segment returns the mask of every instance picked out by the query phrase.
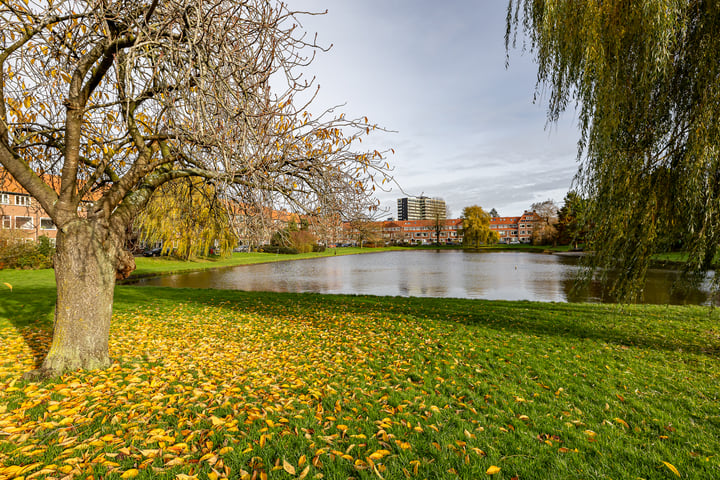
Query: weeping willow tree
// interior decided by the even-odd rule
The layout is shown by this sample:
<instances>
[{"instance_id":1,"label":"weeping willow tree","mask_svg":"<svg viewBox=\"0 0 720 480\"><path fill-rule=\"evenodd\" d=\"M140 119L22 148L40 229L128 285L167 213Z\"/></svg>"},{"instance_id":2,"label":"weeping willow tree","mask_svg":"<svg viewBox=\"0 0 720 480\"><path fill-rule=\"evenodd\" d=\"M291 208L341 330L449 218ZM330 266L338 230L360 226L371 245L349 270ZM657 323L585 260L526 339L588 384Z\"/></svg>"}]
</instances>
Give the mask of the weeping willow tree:
<instances>
[{"instance_id":1,"label":"weeping willow tree","mask_svg":"<svg viewBox=\"0 0 720 480\"><path fill-rule=\"evenodd\" d=\"M521 45L534 54L538 67L536 95L547 95L549 121L554 122L568 106L574 107L579 118L579 171L575 181L582 196L589 199L586 220L590 228L588 245L595 253L590 261L622 300L632 300L641 294L641 288L652 255L674 243L689 252L687 271L696 282L709 270L720 245L720 87L720 3L715 1L681 0L648 0L641 2L614 0L569 1L509 0L507 20L506 49ZM612 271L620 273L609 280L607 274Z\"/></svg>"},{"instance_id":2,"label":"weeping willow tree","mask_svg":"<svg viewBox=\"0 0 720 480\"><path fill-rule=\"evenodd\" d=\"M237 243L237 238L230 226L227 201L222 200L213 186L197 178L183 178L163 185L155 191L145 210L141 213L136 222L136 226L141 233L141 238L147 242L162 242L164 252L174 251L175 255L187 259L194 256L207 255L211 247L216 246L225 254Z\"/></svg>"},{"instance_id":3,"label":"weeping willow tree","mask_svg":"<svg viewBox=\"0 0 720 480\"><path fill-rule=\"evenodd\" d=\"M469 245L473 245L477 248L486 243L497 243L499 239L498 233L490 229L490 220L491 216L483 210L480 206L475 205L463 208L462 217L463 222L462 225L463 243Z\"/></svg>"}]
</instances>

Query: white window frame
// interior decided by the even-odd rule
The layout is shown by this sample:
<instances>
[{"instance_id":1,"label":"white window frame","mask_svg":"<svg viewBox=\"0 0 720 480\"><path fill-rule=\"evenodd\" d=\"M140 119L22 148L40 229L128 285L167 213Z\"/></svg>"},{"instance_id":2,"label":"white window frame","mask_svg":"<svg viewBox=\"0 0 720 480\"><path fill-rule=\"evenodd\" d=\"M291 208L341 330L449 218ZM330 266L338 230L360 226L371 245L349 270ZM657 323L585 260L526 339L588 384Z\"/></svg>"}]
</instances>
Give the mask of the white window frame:
<instances>
[{"instance_id":1,"label":"white window frame","mask_svg":"<svg viewBox=\"0 0 720 480\"><path fill-rule=\"evenodd\" d=\"M45 217L41 217L40 220L40 229L43 230L55 230L57 229L52 219ZM43 227L43 221L48 221L51 223L51 227Z\"/></svg>"},{"instance_id":2,"label":"white window frame","mask_svg":"<svg viewBox=\"0 0 720 480\"><path fill-rule=\"evenodd\" d=\"M12 221L12 217L8 215L2 215L2 228L5 229L11 229L12 227L13 222Z\"/></svg>"},{"instance_id":3,"label":"white window frame","mask_svg":"<svg viewBox=\"0 0 720 480\"><path fill-rule=\"evenodd\" d=\"M15 205L20 206L30 206L31 204L31 197L26 195L15 195Z\"/></svg>"},{"instance_id":4,"label":"white window frame","mask_svg":"<svg viewBox=\"0 0 720 480\"><path fill-rule=\"evenodd\" d=\"M0 204L4 204L9 205L10 203L10 195L7 193L0 193Z\"/></svg>"},{"instance_id":5,"label":"white window frame","mask_svg":"<svg viewBox=\"0 0 720 480\"><path fill-rule=\"evenodd\" d=\"M33 217L29 216L15 216L15 228L17 229L28 230L34 230L34 221ZM29 221L30 222L25 222L24 221L23 226L18 226L18 219L28 219Z\"/></svg>"}]
</instances>

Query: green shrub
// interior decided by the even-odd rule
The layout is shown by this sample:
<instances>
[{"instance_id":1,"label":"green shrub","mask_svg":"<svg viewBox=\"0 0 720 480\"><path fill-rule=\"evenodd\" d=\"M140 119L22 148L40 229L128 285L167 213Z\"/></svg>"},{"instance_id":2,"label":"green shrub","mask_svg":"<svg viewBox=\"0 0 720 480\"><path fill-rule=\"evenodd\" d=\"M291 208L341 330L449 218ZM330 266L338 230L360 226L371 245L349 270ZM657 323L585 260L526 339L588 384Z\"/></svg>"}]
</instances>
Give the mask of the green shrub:
<instances>
[{"instance_id":1,"label":"green shrub","mask_svg":"<svg viewBox=\"0 0 720 480\"><path fill-rule=\"evenodd\" d=\"M0 269L39 269L52 267L55 250L48 237L42 235L37 242L33 242L9 241L0 247Z\"/></svg>"},{"instance_id":2,"label":"green shrub","mask_svg":"<svg viewBox=\"0 0 720 480\"><path fill-rule=\"evenodd\" d=\"M295 254L300 253L297 249L290 247L281 246L277 245L266 245L259 250L264 253L287 254Z\"/></svg>"}]
</instances>

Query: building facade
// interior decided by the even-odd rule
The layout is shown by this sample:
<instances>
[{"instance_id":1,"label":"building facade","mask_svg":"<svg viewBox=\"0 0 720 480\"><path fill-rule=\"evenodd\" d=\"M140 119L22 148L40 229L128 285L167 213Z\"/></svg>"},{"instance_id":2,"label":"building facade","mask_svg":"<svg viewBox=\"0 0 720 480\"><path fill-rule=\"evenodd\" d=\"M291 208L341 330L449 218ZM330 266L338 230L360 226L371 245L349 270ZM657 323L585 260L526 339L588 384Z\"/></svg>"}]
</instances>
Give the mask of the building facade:
<instances>
[{"instance_id":1,"label":"building facade","mask_svg":"<svg viewBox=\"0 0 720 480\"><path fill-rule=\"evenodd\" d=\"M446 204L444 200L435 198L420 197L401 198L397 200L398 220L425 220L446 219Z\"/></svg>"},{"instance_id":2,"label":"building facade","mask_svg":"<svg viewBox=\"0 0 720 480\"><path fill-rule=\"evenodd\" d=\"M521 243L531 243L533 231L542 219L534 212L530 211L525 211L522 216L504 217L491 217L490 222L490 229L498 233L500 243L512 244Z\"/></svg>"},{"instance_id":3,"label":"building facade","mask_svg":"<svg viewBox=\"0 0 720 480\"><path fill-rule=\"evenodd\" d=\"M366 232L373 231L373 244L381 240L383 244L441 244L461 244L463 240L463 219L444 219L439 221L433 220L393 220L378 222L369 222L361 227L350 222L346 222L343 226L343 233L341 243L359 243L358 238L371 236ZM490 229L498 233L500 243L510 244L531 243L533 231L542 219L534 212L526 211L520 216L508 217L504 216L492 217L490 221Z\"/></svg>"},{"instance_id":4,"label":"building facade","mask_svg":"<svg viewBox=\"0 0 720 480\"><path fill-rule=\"evenodd\" d=\"M412 244L416 245L433 244L439 241L440 244L462 244L462 219L444 219L439 221L431 220L406 220L371 222L366 230L373 230L381 240L383 244ZM343 224L344 239L342 243L357 243L358 237L365 233L360 231L360 227L350 222Z\"/></svg>"},{"instance_id":5,"label":"building facade","mask_svg":"<svg viewBox=\"0 0 720 480\"><path fill-rule=\"evenodd\" d=\"M57 234L57 228L36 200L15 181L6 177L0 183L0 242L17 241L37 241L41 235L47 236L54 245Z\"/></svg>"}]
</instances>

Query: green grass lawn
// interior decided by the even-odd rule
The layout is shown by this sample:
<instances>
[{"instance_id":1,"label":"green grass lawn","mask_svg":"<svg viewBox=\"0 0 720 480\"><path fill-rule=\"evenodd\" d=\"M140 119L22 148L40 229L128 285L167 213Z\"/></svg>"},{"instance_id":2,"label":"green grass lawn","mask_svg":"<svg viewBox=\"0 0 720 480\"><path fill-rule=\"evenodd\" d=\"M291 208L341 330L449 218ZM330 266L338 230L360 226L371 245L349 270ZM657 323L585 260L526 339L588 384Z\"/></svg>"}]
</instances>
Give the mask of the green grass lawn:
<instances>
[{"instance_id":1,"label":"green grass lawn","mask_svg":"<svg viewBox=\"0 0 720 480\"><path fill-rule=\"evenodd\" d=\"M252 252L233 253L228 257L218 257L214 256L200 258L189 261L185 261L169 257L135 257L137 269L133 272L132 277L147 276L197 270L201 270L280 261L297 260L330 256L372 253L407 249L399 247L365 248L353 247L344 247L340 248L329 248L322 252L315 252L299 254L276 254Z\"/></svg>"},{"instance_id":2,"label":"green grass lawn","mask_svg":"<svg viewBox=\"0 0 720 480\"><path fill-rule=\"evenodd\" d=\"M493 478L518 479L575 478L581 479L679 478L720 479L720 312L704 307L626 306L266 293L117 286L110 350L116 362L109 370L71 373L47 383L25 383L20 377L42 358L50 342L49 323L53 302L52 271L0 272L0 478L66 478L225 478L466 478ZM13 284L12 293L1 282Z\"/></svg>"}]
</instances>

